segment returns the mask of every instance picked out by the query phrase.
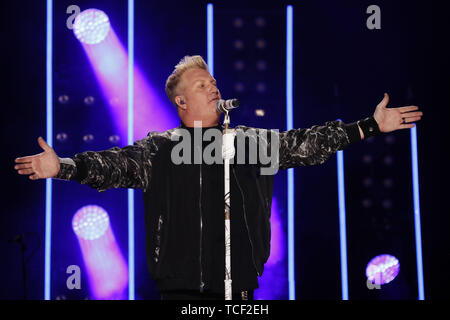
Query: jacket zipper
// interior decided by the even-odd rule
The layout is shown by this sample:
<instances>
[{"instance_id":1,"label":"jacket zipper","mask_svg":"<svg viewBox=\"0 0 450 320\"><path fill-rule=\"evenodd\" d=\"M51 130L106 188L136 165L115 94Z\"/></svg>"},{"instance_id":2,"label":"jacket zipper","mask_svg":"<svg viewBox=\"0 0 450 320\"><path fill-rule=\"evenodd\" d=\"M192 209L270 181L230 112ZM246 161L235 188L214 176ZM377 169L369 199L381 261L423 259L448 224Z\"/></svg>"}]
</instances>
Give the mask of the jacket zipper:
<instances>
[{"instance_id":1,"label":"jacket zipper","mask_svg":"<svg viewBox=\"0 0 450 320\"><path fill-rule=\"evenodd\" d=\"M200 171L199 180L200 187L199 190L199 203L200 223L200 235L199 242L200 246L199 250L200 254L199 257L200 277L200 281L199 288L200 292L203 292L204 288L203 274L202 265L202 203L201 205L202 197L202 163L200 163L200 168L199 173Z\"/></svg>"},{"instance_id":2,"label":"jacket zipper","mask_svg":"<svg viewBox=\"0 0 450 320\"><path fill-rule=\"evenodd\" d=\"M243 208L244 220L247 231L248 238L250 243L252 255L252 258L253 264L258 276L260 276L260 274L256 266L256 261L255 263L254 255L253 244L251 239L248 225L247 220L246 212L245 207L245 202L243 193L239 183L233 167L232 168L234 177L235 177L238 187L240 191L243 203Z\"/></svg>"}]
</instances>

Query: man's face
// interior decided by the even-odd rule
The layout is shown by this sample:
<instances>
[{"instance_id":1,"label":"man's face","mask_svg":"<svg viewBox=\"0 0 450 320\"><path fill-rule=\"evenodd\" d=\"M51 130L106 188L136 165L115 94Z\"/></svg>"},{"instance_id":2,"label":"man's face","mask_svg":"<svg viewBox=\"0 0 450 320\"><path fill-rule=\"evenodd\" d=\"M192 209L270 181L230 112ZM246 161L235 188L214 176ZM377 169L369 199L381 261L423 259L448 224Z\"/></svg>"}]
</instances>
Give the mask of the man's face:
<instances>
[{"instance_id":1,"label":"man's face","mask_svg":"<svg viewBox=\"0 0 450 320\"><path fill-rule=\"evenodd\" d=\"M185 112L191 119L200 120L207 122L211 122L218 121L220 114L216 109L216 101L222 97L216 85L216 81L206 69L194 68L186 71L182 76L180 83L180 92L184 99L186 108Z\"/></svg>"}]
</instances>

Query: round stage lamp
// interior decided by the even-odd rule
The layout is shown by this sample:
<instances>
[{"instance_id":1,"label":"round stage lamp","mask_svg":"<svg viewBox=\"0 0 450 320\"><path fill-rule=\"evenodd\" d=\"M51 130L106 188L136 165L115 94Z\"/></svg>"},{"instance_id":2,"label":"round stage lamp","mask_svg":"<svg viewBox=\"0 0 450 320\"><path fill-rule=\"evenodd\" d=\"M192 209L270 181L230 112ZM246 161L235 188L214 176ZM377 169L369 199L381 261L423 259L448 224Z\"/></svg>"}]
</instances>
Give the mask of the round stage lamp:
<instances>
[{"instance_id":1,"label":"round stage lamp","mask_svg":"<svg viewBox=\"0 0 450 320\"><path fill-rule=\"evenodd\" d=\"M369 262L366 268L366 276L373 284L380 285L386 284L392 281L398 274L400 270L400 265L398 259L391 255L387 254L383 254L375 257Z\"/></svg>"},{"instance_id":2,"label":"round stage lamp","mask_svg":"<svg viewBox=\"0 0 450 320\"><path fill-rule=\"evenodd\" d=\"M94 205L89 205L81 208L77 211L72 220L72 226L75 233L80 237L86 240L92 240L100 238L106 232L109 227L109 218L107 212L102 208L98 206Z\"/></svg>"},{"instance_id":3,"label":"round stage lamp","mask_svg":"<svg viewBox=\"0 0 450 320\"><path fill-rule=\"evenodd\" d=\"M108 34L110 27L109 19L107 15L102 11L97 9L88 9L81 12L75 19L73 28L75 36L82 42L86 44L97 44L104 40Z\"/></svg>"}]
</instances>

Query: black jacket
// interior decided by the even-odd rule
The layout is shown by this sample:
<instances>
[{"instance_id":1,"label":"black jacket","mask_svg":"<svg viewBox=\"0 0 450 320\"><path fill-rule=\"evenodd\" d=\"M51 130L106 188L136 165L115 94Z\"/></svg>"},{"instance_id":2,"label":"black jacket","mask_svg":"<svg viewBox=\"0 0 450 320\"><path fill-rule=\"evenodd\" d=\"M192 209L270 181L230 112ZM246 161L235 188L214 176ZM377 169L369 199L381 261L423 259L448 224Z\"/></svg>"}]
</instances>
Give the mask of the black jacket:
<instances>
[{"instance_id":1,"label":"black jacket","mask_svg":"<svg viewBox=\"0 0 450 320\"><path fill-rule=\"evenodd\" d=\"M194 289L215 288L209 272L213 264L204 251L207 247L204 241L212 241L213 234L206 238L204 234L213 229L216 220L207 218L211 211L220 212L223 227L223 188L213 192L208 188L204 190L205 170L209 170L207 177L212 175L223 176L223 166L217 170L202 164L174 164L171 160L171 151L175 143L171 138L182 126L163 132L150 132L146 138L137 141L132 145L121 148L117 147L98 152L88 151L77 154L71 159L61 159L61 169L55 179L74 180L103 192L111 188L139 188L143 189L145 214L147 259L151 277L155 280L160 291L176 289ZM231 166L231 200L232 226L232 268L233 290L253 288L251 269L260 277L270 253L270 239L271 235L270 220L273 185L273 175L260 175L260 165L236 164ZM284 169L297 166L321 164L337 151L343 149L352 142L361 140L357 123L345 124L340 121L330 121L322 126L314 126L308 129L295 129L280 133L270 130L279 140L279 168ZM237 255L245 255L248 249L251 256L251 267L246 267ZM238 126L235 131L245 132L252 129L259 133L265 130ZM223 180L218 179L218 186L223 185ZM204 192L209 192L206 200ZM209 251L214 250L210 245ZM241 269L244 275L240 275Z\"/></svg>"}]
</instances>

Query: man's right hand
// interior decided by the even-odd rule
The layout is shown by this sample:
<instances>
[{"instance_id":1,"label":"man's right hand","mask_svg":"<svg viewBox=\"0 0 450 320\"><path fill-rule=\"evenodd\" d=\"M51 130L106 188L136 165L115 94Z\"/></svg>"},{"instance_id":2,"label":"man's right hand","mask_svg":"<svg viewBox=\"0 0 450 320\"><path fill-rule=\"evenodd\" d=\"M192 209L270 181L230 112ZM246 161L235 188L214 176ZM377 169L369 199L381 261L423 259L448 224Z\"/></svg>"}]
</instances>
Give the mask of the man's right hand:
<instances>
[{"instance_id":1,"label":"man's right hand","mask_svg":"<svg viewBox=\"0 0 450 320\"><path fill-rule=\"evenodd\" d=\"M14 168L22 175L31 175L28 177L32 180L42 179L55 177L59 173L60 167L60 160L55 152L46 142L42 137L38 137L38 142L44 152L35 155L22 157L15 159L16 164Z\"/></svg>"}]
</instances>

